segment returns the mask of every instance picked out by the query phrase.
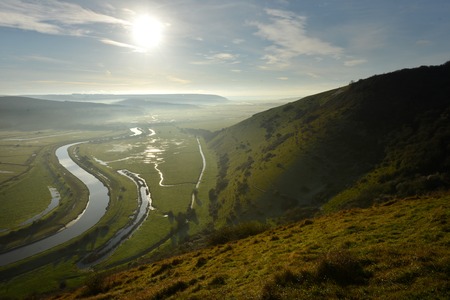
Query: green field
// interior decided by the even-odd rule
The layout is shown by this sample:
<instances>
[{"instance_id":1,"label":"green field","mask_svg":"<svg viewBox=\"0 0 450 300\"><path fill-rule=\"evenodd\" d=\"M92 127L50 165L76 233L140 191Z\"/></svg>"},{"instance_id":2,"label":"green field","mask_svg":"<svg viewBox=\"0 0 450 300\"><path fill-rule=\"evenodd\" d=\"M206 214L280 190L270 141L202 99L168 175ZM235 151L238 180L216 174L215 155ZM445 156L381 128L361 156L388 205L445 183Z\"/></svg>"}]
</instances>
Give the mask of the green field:
<instances>
[{"instance_id":1,"label":"green field","mask_svg":"<svg viewBox=\"0 0 450 300\"><path fill-rule=\"evenodd\" d=\"M97 268L119 265L141 256L145 257L175 247L189 236L202 231L211 221L207 206L208 192L215 184L217 168L214 154L209 153L204 141L200 138L207 163L193 208L189 210L193 193L202 168L202 161L196 136L187 133L174 125L146 126L141 136L132 136L130 131L114 132L63 132L51 131L43 133L17 132L3 132L0 138L2 180L0 191L2 208L0 222L0 228L15 230L2 232L0 238L8 249L28 242L30 233L35 240L55 232L83 209L88 199L84 185L60 167L54 153L58 146L74 142L92 140L72 147L68 152L77 163L101 180L109 189L110 201L107 211L98 224L74 240L36 256L11 265L0 268L0 275L6 283L1 286L2 293L7 289L11 295L25 295L21 287L25 284L32 290L40 292L57 288L61 285L77 285L87 274L74 266L82 257L106 243L116 232L128 224L138 206L137 185L131 180L117 172L124 169L141 175L149 187L154 209L131 237L126 240L105 260ZM60 205L37 222L26 226L18 226L24 221L38 214L47 207L51 199L48 187L55 187L61 195ZM190 220L193 211L195 218ZM42 286L43 279L47 285Z\"/></svg>"},{"instance_id":2,"label":"green field","mask_svg":"<svg viewBox=\"0 0 450 300\"><path fill-rule=\"evenodd\" d=\"M117 180L128 181L131 185L125 189L133 189L131 180L119 175L117 171L123 169L139 174L147 183L150 189L152 205L155 209L151 211L148 218L134 234L132 238L124 242L104 264L114 264L125 261L130 257L134 258L151 252L151 250L176 244L189 234L195 233L208 222L208 212L206 203L200 205L200 201L195 202L194 209L198 211L197 222L182 228L181 220L185 221L187 210L191 203L191 196L202 168L202 161L197 141L195 136L188 135L173 125L158 125L150 128L156 132L152 135L147 134L141 137L132 137L99 144L80 144L80 155L93 158L92 163L106 174L108 178L117 178ZM203 182L199 188L200 197L206 197L208 190L215 185L215 160L209 153L207 164L208 169L205 173ZM126 218L128 214L123 214L123 208L119 208L122 218ZM160 240L168 241L159 245ZM108 213L112 212L117 210L113 208ZM136 207L136 201L132 207ZM116 216L120 213L116 212Z\"/></svg>"}]
</instances>

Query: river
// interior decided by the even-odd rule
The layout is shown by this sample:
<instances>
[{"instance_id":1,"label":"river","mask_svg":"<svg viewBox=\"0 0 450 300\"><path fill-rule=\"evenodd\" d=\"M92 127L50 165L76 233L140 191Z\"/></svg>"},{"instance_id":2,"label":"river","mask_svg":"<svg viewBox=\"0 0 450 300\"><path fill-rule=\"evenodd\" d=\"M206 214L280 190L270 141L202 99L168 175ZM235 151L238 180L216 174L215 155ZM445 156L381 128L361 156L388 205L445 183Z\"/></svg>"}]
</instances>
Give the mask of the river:
<instances>
[{"instance_id":1,"label":"river","mask_svg":"<svg viewBox=\"0 0 450 300\"><path fill-rule=\"evenodd\" d=\"M38 241L10 251L5 253L0 254L0 266L2 266L16 262L47 250L70 240L78 236L96 224L105 213L109 202L108 190L97 178L80 167L73 161L68 154L68 148L78 143L73 143L61 147L56 150L56 155L61 165L78 178L86 185L89 191L89 201L84 211L73 221L64 228L55 234Z\"/></svg>"},{"instance_id":2,"label":"river","mask_svg":"<svg viewBox=\"0 0 450 300\"><path fill-rule=\"evenodd\" d=\"M137 229L148 216L150 211L155 209L152 205L152 200L149 188L144 179L139 176L139 174L131 172L127 170L119 170L118 173L129 178L130 179L135 182L138 190L138 209L135 214L132 222L119 230L115 234L110 240L98 249L97 249L84 258L78 263L78 267L85 268L93 266L101 262L109 256Z\"/></svg>"},{"instance_id":3,"label":"river","mask_svg":"<svg viewBox=\"0 0 450 300\"><path fill-rule=\"evenodd\" d=\"M202 178L206 168L206 159L202 150L201 144L199 139L197 136L197 141L199 149L200 154L202 159L202 169L199 176L198 180L195 187L196 191L199 188ZM192 193L191 198L191 203L190 208L192 209L194 208L195 200L196 196L195 193Z\"/></svg>"}]
</instances>

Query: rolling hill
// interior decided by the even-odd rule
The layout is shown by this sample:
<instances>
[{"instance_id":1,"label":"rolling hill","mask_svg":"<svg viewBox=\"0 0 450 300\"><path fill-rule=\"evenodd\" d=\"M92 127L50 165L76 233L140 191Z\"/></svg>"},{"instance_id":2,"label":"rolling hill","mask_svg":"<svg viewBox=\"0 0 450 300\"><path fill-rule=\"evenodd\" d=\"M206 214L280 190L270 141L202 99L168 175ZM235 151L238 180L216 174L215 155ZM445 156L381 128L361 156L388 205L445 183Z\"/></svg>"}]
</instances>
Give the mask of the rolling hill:
<instances>
[{"instance_id":1,"label":"rolling hill","mask_svg":"<svg viewBox=\"0 0 450 300\"><path fill-rule=\"evenodd\" d=\"M319 209L325 213L353 207L366 207L376 202L383 202L398 196L403 197L448 188L450 176L450 160L448 144L450 137L450 62L440 66L406 69L361 80L344 87L307 97L261 113L216 134L209 142L219 158L219 176L216 188L210 191L210 210L219 223L225 219L231 224L253 219L265 220L282 216L288 219L300 219L317 213Z\"/></svg>"},{"instance_id":2,"label":"rolling hill","mask_svg":"<svg viewBox=\"0 0 450 300\"><path fill-rule=\"evenodd\" d=\"M317 94L257 114L233 126L208 135L208 146L217 154L218 174L216 187L209 191L208 205L215 230L189 237L186 244L149 259L139 259L115 270L95 270L80 288L47 295L49 299L360 299L449 299L450 192L450 62L443 65L402 70L357 81L347 86ZM65 289L71 277L59 281L59 287Z\"/></svg>"},{"instance_id":3,"label":"rolling hill","mask_svg":"<svg viewBox=\"0 0 450 300\"><path fill-rule=\"evenodd\" d=\"M142 111L136 108L124 106L95 103L83 103L77 102L44 100L25 97L6 96L0 98L0 129L27 130L33 130L57 128L64 129L95 128L95 126L99 126L116 123L124 121L129 121L136 117L141 115Z\"/></svg>"},{"instance_id":4,"label":"rolling hill","mask_svg":"<svg viewBox=\"0 0 450 300\"><path fill-rule=\"evenodd\" d=\"M170 115L178 114L183 116L190 115L185 110L198 111L200 106L207 107L212 105L225 104L229 102L226 98L217 95L195 94L126 95L90 95L75 94L71 95L37 95L32 98L16 96L0 96L0 129L11 129L34 130L54 128L71 129L89 129L105 126L116 126L122 124L134 123L138 120L146 120L146 114L155 114L164 113Z\"/></svg>"}]
</instances>

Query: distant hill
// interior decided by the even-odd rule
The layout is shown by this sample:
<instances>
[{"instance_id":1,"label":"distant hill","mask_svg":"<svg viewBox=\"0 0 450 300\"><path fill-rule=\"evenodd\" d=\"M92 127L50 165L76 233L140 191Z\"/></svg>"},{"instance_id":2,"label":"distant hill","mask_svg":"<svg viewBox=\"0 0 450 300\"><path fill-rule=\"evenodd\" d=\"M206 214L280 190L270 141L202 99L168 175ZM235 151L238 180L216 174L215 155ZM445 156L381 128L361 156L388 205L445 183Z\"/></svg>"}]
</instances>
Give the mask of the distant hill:
<instances>
[{"instance_id":1,"label":"distant hill","mask_svg":"<svg viewBox=\"0 0 450 300\"><path fill-rule=\"evenodd\" d=\"M170 104L191 105L210 105L224 103L230 101L226 98L218 95L206 94L71 94L63 95L52 94L48 95L34 95L29 97L48 100L61 101L91 102L110 102L131 101L163 104L164 103Z\"/></svg>"},{"instance_id":2,"label":"distant hill","mask_svg":"<svg viewBox=\"0 0 450 300\"><path fill-rule=\"evenodd\" d=\"M224 104L230 101L226 98L221 96L208 94L150 94L148 95L138 95L127 97L128 99L143 100L149 103L153 102L158 103L166 103L175 104L182 105L180 104L189 105L203 105Z\"/></svg>"},{"instance_id":3,"label":"distant hill","mask_svg":"<svg viewBox=\"0 0 450 300\"><path fill-rule=\"evenodd\" d=\"M174 109L193 109L200 108L196 105L187 103L178 102L180 103L173 102L175 103L169 102L162 101L155 99L136 98L128 99L116 102L116 103L120 105L124 105L134 107L140 107L150 109L165 109L169 110Z\"/></svg>"},{"instance_id":4,"label":"distant hill","mask_svg":"<svg viewBox=\"0 0 450 300\"><path fill-rule=\"evenodd\" d=\"M197 110L214 105L226 104L230 101L221 96L204 94L175 94L141 95L74 94L70 95L36 95L32 97L12 96L0 96L0 129L19 129L28 130L56 128L60 129L79 128L95 128L114 125L126 124L140 120L147 114L163 114L169 120L176 117L177 119L189 117L185 110Z\"/></svg>"},{"instance_id":5,"label":"distant hill","mask_svg":"<svg viewBox=\"0 0 450 300\"><path fill-rule=\"evenodd\" d=\"M229 224L255 218L260 219L283 216L289 219L301 218L319 211L331 211L353 207L364 207L396 197L425 193L437 189L448 188L450 181L450 150L448 144L450 137L450 62L441 66L425 67L402 70L361 80L344 87L317 94L258 114L236 125L218 132L209 142L209 146L215 150L219 158L219 176L216 188L210 191L210 212L219 222L226 219Z\"/></svg>"},{"instance_id":6,"label":"distant hill","mask_svg":"<svg viewBox=\"0 0 450 300\"><path fill-rule=\"evenodd\" d=\"M0 97L0 129L44 129L53 128L62 129L77 128L89 126L98 126L132 118L143 114L139 109L125 106L94 103L85 103L65 101L66 102L36 99L25 97L4 96L6 97Z\"/></svg>"}]
</instances>

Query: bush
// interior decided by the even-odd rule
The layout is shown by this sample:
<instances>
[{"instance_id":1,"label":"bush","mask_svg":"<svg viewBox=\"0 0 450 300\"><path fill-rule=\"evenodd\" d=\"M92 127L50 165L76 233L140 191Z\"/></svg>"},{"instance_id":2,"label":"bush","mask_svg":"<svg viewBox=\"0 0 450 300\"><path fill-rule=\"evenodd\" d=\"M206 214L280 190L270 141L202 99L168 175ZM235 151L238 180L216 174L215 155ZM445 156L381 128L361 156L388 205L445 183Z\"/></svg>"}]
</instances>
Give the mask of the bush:
<instances>
[{"instance_id":1,"label":"bush","mask_svg":"<svg viewBox=\"0 0 450 300\"><path fill-rule=\"evenodd\" d=\"M151 299L156 300L161 299L165 299L181 291L183 291L189 287L189 286L186 282L182 281L177 281L164 288L154 295Z\"/></svg>"},{"instance_id":2,"label":"bush","mask_svg":"<svg viewBox=\"0 0 450 300\"><path fill-rule=\"evenodd\" d=\"M195 268L200 268L206 264L208 260L204 257L200 257L197 261L196 266L195 264Z\"/></svg>"},{"instance_id":3,"label":"bush","mask_svg":"<svg viewBox=\"0 0 450 300\"><path fill-rule=\"evenodd\" d=\"M84 296L90 296L95 295L106 292L109 288L109 285L104 274L100 273L93 273L87 280L85 284L85 285L87 289L84 293Z\"/></svg>"},{"instance_id":4,"label":"bush","mask_svg":"<svg viewBox=\"0 0 450 300\"><path fill-rule=\"evenodd\" d=\"M340 250L336 251L331 251L318 262L316 274L319 280L332 280L340 285L361 284L365 282L369 275L364 270L360 262L347 250Z\"/></svg>"},{"instance_id":5,"label":"bush","mask_svg":"<svg viewBox=\"0 0 450 300\"><path fill-rule=\"evenodd\" d=\"M226 276L221 275L217 275L210 281L209 286L213 286L224 285L226 284Z\"/></svg>"},{"instance_id":6,"label":"bush","mask_svg":"<svg viewBox=\"0 0 450 300\"><path fill-rule=\"evenodd\" d=\"M268 225L257 222L249 222L247 223L243 223L233 226L228 227L224 227L220 229L215 231L209 238L209 244L212 245L224 244L231 241L241 239L258 234L268 229Z\"/></svg>"}]
</instances>

